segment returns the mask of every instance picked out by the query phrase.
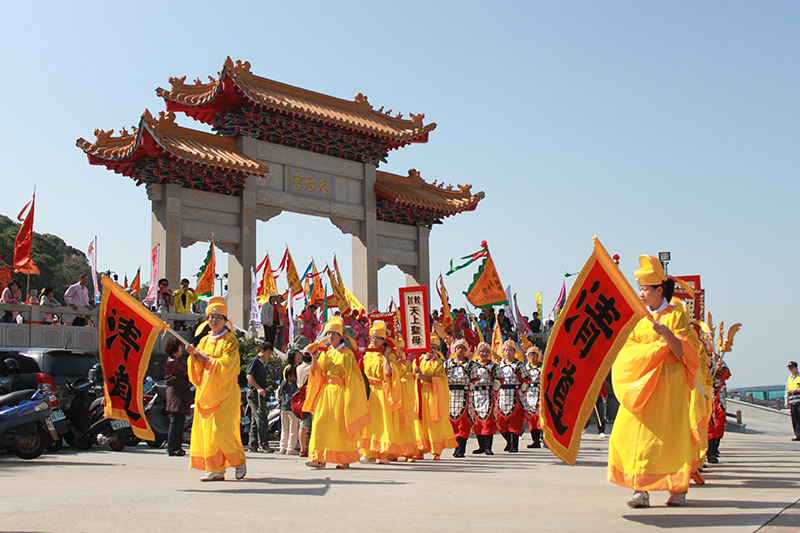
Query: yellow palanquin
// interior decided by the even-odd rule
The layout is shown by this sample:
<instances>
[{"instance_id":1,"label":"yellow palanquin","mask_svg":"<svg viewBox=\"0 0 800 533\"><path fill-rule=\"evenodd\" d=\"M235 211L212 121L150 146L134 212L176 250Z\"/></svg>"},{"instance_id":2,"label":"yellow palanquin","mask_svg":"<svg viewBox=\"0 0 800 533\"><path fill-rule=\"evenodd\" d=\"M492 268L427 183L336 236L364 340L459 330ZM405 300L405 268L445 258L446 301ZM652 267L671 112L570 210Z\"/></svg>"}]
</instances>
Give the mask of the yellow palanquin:
<instances>
[{"instance_id":1,"label":"yellow palanquin","mask_svg":"<svg viewBox=\"0 0 800 533\"><path fill-rule=\"evenodd\" d=\"M645 318L640 321L619 353L612 369L612 379L615 394L621 405L613 429L609 446L608 481L639 491L662 490L678 493L687 491L697 451L695 430L690 412L690 396L694 387L700 358L691 337L689 321L681 308L671 304L662 311L653 314L654 318L669 328L682 344L684 365L674 356L666 342L653 329L652 323Z\"/></svg>"},{"instance_id":2,"label":"yellow palanquin","mask_svg":"<svg viewBox=\"0 0 800 533\"><path fill-rule=\"evenodd\" d=\"M396 448L399 435L399 422L397 410L402 400L402 388L397 366L394 361L390 361L391 375L387 376L384 371L384 354L367 350L362 359L364 373L368 379L370 388L369 406L371 420L364 430L358 445L364 456L370 458L396 456ZM394 359L394 355L390 354L390 359Z\"/></svg>"},{"instance_id":3,"label":"yellow palanquin","mask_svg":"<svg viewBox=\"0 0 800 533\"><path fill-rule=\"evenodd\" d=\"M449 417L449 390L446 374L441 360L435 357L431 360L426 357L419 362L422 374L432 377L432 382L421 381L421 402L422 420L415 419L414 423L417 440L417 447L421 453L432 453L439 456L444 448L455 448L457 444Z\"/></svg>"},{"instance_id":4,"label":"yellow palanquin","mask_svg":"<svg viewBox=\"0 0 800 533\"><path fill-rule=\"evenodd\" d=\"M331 348L319 355L317 369L310 372L303 411L313 413L313 424L309 447L309 460L321 463L332 463L347 464L359 461L358 442L364 427L370 422L370 413L363 378L352 351L342 344L336 348Z\"/></svg>"},{"instance_id":5,"label":"yellow palanquin","mask_svg":"<svg viewBox=\"0 0 800 533\"><path fill-rule=\"evenodd\" d=\"M246 461L240 434L240 407L241 395L238 383L240 367L239 345L236 337L226 330L222 335L216 338L209 334L200 341L197 348L210 357L205 363L191 360L188 366L189 379L196 387L194 415L191 434L190 467L209 472L224 473L226 468L244 465Z\"/></svg>"}]
</instances>

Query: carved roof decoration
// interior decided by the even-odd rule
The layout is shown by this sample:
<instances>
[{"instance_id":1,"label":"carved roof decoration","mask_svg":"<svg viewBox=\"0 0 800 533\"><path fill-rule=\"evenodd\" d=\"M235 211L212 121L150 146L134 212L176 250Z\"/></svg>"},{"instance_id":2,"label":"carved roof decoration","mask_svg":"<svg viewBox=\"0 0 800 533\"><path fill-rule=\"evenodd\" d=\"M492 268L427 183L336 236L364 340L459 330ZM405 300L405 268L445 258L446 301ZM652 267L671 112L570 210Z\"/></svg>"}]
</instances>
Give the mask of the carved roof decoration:
<instances>
[{"instance_id":1,"label":"carved roof decoration","mask_svg":"<svg viewBox=\"0 0 800 533\"><path fill-rule=\"evenodd\" d=\"M96 141L92 143L80 137L75 144L87 154L91 164L102 165L118 173L134 178L137 184L168 181L185 187L231 194L242 187L248 174L266 175L269 171L267 167L240 153L235 139L181 127L176 124L174 112L160 112L156 118L145 109L138 127L132 127L133 134L123 128L119 136L113 136L114 130L95 130Z\"/></svg>"},{"instance_id":2,"label":"carved roof decoration","mask_svg":"<svg viewBox=\"0 0 800 533\"><path fill-rule=\"evenodd\" d=\"M214 124L218 113L224 115L254 106L267 108L283 114L314 120L320 123L375 136L388 141L390 149L395 149L413 142L428 142L428 133L437 127L435 123L423 124L424 114L410 114L407 120L401 112L391 117L392 110L384 111L383 107L376 111L363 94L359 93L350 101L318 93L260 77L250 73L250 62L234 61L228 56L216 79L209 77L209 83L204 83L197 79L192 83L186 84L186 76L169 79L171 90L157 88L156 93L165 100L167 109L171 111L180 111L204 123Z\"/></svg>"},{"instance_id":3,"label":"carved roof decoration","mask_svg":"<svg viewBox=\"0 0 800 533\"><path fill-rule=\"evenodd\" d=\"M144 157L162 157L167 154L184 161L255 174L264 175L269 172L268 168L238 151L237 140L178 126L173 112L160 112L156 118L146 109L142 115L138 128L133 126L133 133L128 133L124 127L119 137L113 137L114 130L95 130L96 141L92 143L81 138L75 143L89 156L90 163L116 167L115 171L125 174L121 169Z\"/></svg>"},{"instance_id":4,"label":"carved roof decoration","mask_svg":"<svg viewBox=\"0 0 800 533\"><path fill-rule=\"evenodd\" d=\"M485 197L484 192L471 193L472 184L458 185L456 190L452 185L437 184L437 180L431 184L424 181L417 169L410 169L407 177L380 171L376 171L375 191L378 198L378 219L387 221L413 225L423 225L427 227L440 223L443 218L465 211L475 210L479 201Z\"/></svg>"}]
</instances>

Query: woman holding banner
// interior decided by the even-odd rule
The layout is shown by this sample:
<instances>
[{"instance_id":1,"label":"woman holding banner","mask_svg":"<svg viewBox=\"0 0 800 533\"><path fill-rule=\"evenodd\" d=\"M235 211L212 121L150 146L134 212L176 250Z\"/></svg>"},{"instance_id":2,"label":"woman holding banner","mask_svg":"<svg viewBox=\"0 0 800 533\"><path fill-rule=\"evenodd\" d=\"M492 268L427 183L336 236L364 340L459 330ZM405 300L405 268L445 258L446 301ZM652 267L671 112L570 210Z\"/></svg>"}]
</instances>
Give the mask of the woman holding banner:
<instances>
[{"instance_id":1,"label":"woman holding banner","mask_svg":"<svg viewBox=\"0 0 800 533\"><path fill-rule=\"evenodd\" d=\"M206 312L210 333L200 340L197 347L189 344L185 349L192 356L188 368L189 379L196 387L194 416L191 435L190 458L190 467L206 471L200 481L223 481L226 468L235 467L235 477L240 480L246 476L246 458L240 437L240 408L241 394L238 384L240 366L239 343L227 324L227 308L223 297L214 297L209 302Z\"/></svg>"},{"instance_id":2,"label":"woman holding banner","mask_svg":"<svg viewBox=\"0 0 800 533\"><path fill-rule=\"evenodd\" d=\"M639 295L652 315L639 321L618 355L612 369L613 389L621 405L616 418L609 444L608 481L633 489L635 494L626 501L631 508L650 507L649 490L669 490L668 506L685 506L695 451L690 422L689 401L699 364L698 352L691 340L690 324L681 306L669 303L673 295L675 281L683 281L667 277L658 259L644 254L640 259L640 267L635 274L639 288Z\"/></svg>"}]
</instances>

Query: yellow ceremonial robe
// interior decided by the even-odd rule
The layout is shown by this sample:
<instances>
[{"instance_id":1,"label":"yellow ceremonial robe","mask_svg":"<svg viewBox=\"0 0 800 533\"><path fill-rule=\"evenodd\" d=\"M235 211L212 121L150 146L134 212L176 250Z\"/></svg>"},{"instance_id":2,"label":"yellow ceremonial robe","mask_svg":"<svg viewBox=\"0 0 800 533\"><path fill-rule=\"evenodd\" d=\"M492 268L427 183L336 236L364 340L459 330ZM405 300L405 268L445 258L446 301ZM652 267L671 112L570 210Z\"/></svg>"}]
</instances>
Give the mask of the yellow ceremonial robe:
<instances>
[{"instance_id":1,"label":"yellow ceremonial robe","mask_svg":"<svg viewBox=\"0 0 800 533\"><path fill-rule=\"evenodd\" d=\"M391 375L387 376L384 372L384 357L382 353L367 351L362 360L364 372L369 382L370 394L368 401L371 419L363 431L359 446L366 457L373 458L377 456L386 457L392 455L397 456L397 442L399 434L399 422L397 410L402 400L402 389L397 366L394 360L390 361ZM395 359L393 353L389 359Z\"/></svg>"},{"instance_id":2,"label":"yellow ceremonial robe","mask_svg":"<svg viewBox=\"0 0 800 533\"><path fill-rule=\"evenodd\" d=\"M370 414L363 377L351 350L342 344L336 348L331 348L319 355L317 369L310 372L303 411L314 413L313 423L309 447L309 459L322 463L334 463L347 464L359 461L358 442L364 428L370 421Z\"/></svg>"},{"instance_id":3,"label":"yellow ceremonial robe","mask_svg":"<svg viewBox=\"0 0 800 533\"><path fill-rule=\"evenodd\" d=\"M200 341L197 348L210 357L205 363L190 360L188 367L189 379L196 387L194 415L191 434L190 459L190 467L209 472L223 473L226 468L244 465L246 461L240 434L240 408L241 396L238 380L240 368L239 344L235 336L227 331L216 339L209 334Z\"/></svg>"},{"instance_id":4,"label":"yellow ceremonial robe","mask_svg":"<svg viewBox=\"0 0 800 533\"><path fill-rule=\"evenodd\" d=\"M413 365L402 357L397 363L398 370L396 375L400 380L402 392L402 400L399 409L395 412L398 419L399 431L397 442L395 456L412 457L417 455L418 451L416 443L416 435L414 425L414 421L418 418L417 413L417 383L413 376Z\"/></svg>"},{"instance_id":5,"label":"yellow ceremonial robe","mask_svg":"<svg viewBox=\"0 0 800 533\"><path fill-rule=\"evenodd\" d=\"M446 374L441 360L437 358L429 359L420 360L420 367L422 374L433 377L433 382L421 381L421 402L422 420L415 419L414 423L417 440L417 448L423 453L432 453L439 456L444 448L455 448L457 444L449 417L449 388Z\"/></svg>"},{"instance_id":6,"label":"yellow ceremonial robe","mask_svg":"<svg viewBox=\"0 0 800 533\"><path fill-rule=\"evenodd\" d=\"M685 492L688 487L696 450L692 435L692 423L690 415L690 396L699 364L699 355L690 338L690 325L682 308L669 304L663 311L654 314L655 319L668 327L682 344L684 365L674 356L666 342L654 330L649 320L643 319L638 323L618 355L612 369L612 380L615 394L620 403L609 444L608 481L639 491L667 490L673 493Z\"/></svg>"}]
</instances>

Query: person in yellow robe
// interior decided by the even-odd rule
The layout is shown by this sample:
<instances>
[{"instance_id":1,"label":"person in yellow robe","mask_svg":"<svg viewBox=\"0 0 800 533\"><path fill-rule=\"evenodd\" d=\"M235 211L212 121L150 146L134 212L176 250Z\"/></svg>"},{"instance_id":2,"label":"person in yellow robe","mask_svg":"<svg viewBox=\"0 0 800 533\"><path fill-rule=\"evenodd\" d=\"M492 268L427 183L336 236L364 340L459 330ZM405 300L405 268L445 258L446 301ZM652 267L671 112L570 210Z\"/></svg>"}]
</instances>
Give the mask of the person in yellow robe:
<instances>
[{"instance_id":1,"label":"person in yellow robe","mask_svg":"<svg viewBox=\"0 0 800 533\"><path fill-rule=\"evenodd\" d=\"M645 318L639 321L618 355L612 369L612 379L615 395L621 403L610 439L607 479L611 482L634 489L634 494L627 502L630 507L650 507L649 491L665 490L670 492L667 506L684 506L696 451L689 405L699 364L699 355L691 339L689 322L681 306L670 304L675 281L667 277L659 261L654 256L642 255L640 259L640 268L635 274L639 288L639 295L654 319Z\"/></svg>"},{"instance_id":2,"label":"person in yellow robe","mask_svg":"<svg viewBox=\"0 0 800 533\"><path fill-rule=\"evenodd\" d=\"M305 465L314 468L324 468L327 462L337 463L336 468L349 468L350 464L359 460L358 441L371 417L363 378L353 353L343 342L343 320L336 315L326 323L324 330L329 346L324 352L314 342L307 348L312 358L306 396L303 411L313 413L312 431L309 446L309 459Z\"/></svg>"},{"instance_id":3,"label":"person in yellow robe","mask_svg":"<svg viewBox=\"0 0 800 533\"><path fill-rule=\"evenodd\" d=\"M201 481L223 481L226 468L234 467L236 480L246 476L246 458L240 436L240 406L241 396L238 380L240 369L239 345L227 322L227 310L224 298L214 297L208 304L206 314L210 332L199 341L197 347L190 345L185 348L191 357L188 369L189 379L196 387L194 415L191 434L190 467L205 471Z\"/></svg>"},{"instance_id":4,"label":"person in yellow robe","mask_svg":"<svg viewBox=\"0 0 800 533\"><path fill-rule=\"evenodd\" d=\"M448 448L456 448L458 444L455 438L453 428L449 418L449 406L450 396L447 376L441 359L433 352L429 352L422 357L418 366L414 367L414 377L421 382L421 420L417 416L414 421L417 438L417 445L420 455L427 453L433 453L433 460L439 460L443 449Z\"/></svg>"},{"instance_id":5,"label":"person in yellow robe","mask_svg":"<svg viewBox=\"0 0 800 533\"><path fill-rule=\"evenodd\" d=\"M385 342L388 334L385 321L377 320L372 324L369 333L369 344L362 359L363 371L369 382L370 393L368 400L371 420L365 428L359 443L362 455L361 461L366 463L375 462L382 464L389 464L391 459L398 455L397 442L399 435L399 420L397 411L402 400L402 391L400 379L397 373L397 366L392 348Z\"/></svg>"}]
</instances>

